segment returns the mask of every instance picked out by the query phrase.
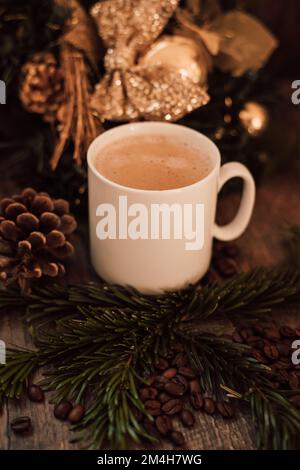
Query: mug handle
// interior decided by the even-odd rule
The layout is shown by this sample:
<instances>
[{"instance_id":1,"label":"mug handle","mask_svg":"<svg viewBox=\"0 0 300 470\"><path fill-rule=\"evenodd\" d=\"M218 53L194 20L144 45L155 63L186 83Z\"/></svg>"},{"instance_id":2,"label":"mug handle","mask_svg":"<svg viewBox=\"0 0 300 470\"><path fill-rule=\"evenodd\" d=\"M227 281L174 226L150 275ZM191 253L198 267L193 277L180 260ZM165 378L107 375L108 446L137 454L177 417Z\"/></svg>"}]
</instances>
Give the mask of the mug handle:
<instances>
[{"instance_id":1,"label":"mug handle","mask_svg":"<svg viewBox=\"0 0 300 470\"><path fill-rule=\"evenodd\" d=\"M238 238L245 230L250 220L253 210L255 199L255 182L249 170L243 165L237 162L232 162L225 164L221 167L220 171L218 193L225 183L230 179L234 177L241 177L244 181L244 185L242 197L238 212L233 221L223 226L214 225L213 234L214 237L222 241L229 241Z\"/></svg>"}]
</instances>

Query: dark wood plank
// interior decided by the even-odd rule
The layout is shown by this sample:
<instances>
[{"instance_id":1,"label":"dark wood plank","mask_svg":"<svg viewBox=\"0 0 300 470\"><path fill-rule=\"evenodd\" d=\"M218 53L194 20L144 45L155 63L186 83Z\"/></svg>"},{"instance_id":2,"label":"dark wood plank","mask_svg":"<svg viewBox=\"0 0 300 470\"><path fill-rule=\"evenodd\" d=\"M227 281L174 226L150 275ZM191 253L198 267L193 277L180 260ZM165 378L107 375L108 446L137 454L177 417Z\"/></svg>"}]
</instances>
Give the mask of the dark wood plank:
<instances>
[{"instance_id":1,"label":"dark wood plank","mask_svg":"<svg viewBox=\"0 0 300 470\"><path fill-rule=\"evenodd\" d=\"M300 204L299 173L293 172L284 176L280 175L270 180L259 188L254 215L247 232L237 241L242 253L241 262L244 269L257 265L273 265L284 260L285 252L282 242L284 226L286 222L300 224ZM0 418L0 449L70 449L74 448L69 442L70 435L67 425L62 424L53 418L52 406L47 403L39 405L33 404L26 400L22 400L19 404L11 403L5 407ZM226 422L222 419L199 414L197 418L197 424L194 430L186 432L187 448L194 449L248 449L255 448L255 432L249 415L240 412L238 418L232 422ZM0 338L5 340L8 345L30 346L30 340L19 314L8 314L1 315L0 329ZM78 240L77 258L71 269L70 281L74 283L89 279L93 276L86 250L87 241L85 236L83 240ZM21 415L30 415L34 424L34 433L26 439L14 436L7 425L13 418ZM224 221L230 219L236 209L238 199L238 195L228 195L221 201L218 208L219 218ZM163 443L157 448L172 448L167 443Z\"/></svg>"}]
</instances>

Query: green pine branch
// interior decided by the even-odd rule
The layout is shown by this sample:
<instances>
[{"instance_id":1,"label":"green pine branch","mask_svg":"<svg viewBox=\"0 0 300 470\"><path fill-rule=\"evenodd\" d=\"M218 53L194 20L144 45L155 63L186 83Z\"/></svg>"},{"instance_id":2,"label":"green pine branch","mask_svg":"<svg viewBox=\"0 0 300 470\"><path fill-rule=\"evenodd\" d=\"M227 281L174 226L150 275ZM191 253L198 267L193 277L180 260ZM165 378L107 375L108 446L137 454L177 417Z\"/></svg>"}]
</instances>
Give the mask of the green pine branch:
<instances>
[{"instance_id":1,"label":"green pine branch","mask_svg":"<svg viewBox=\"0 0 300 470\"><path fill-rule=\"evenodd\" d=\"M9 351L7 365L0 368L0 395L12 398L19 398L25 390L32 375L38 368L43 368L45 388L52 392L52 401L57 402L63 399L69 399L76 403L84 403L87 411L82 421L73 428L77 431L74 437L96 448L107 442L113 447L124 448L128 436L137 441L142 437L150 439L135 418L134 407L143 410L143 406L138 397L137 390L146 375L152 372L156 355L164 355L170 348L171 343L178 338L184 343L192 365L196 369L203 390L218 400L224 399L224 390L251 404L252 414L258 430L260 448L294 448L297 444L300 419L298 410L283 395L273 389L267 375L268 367L259 364L249 356L249 347L198 331L197 325L205 325L205 320L209 319L257 317L271 312L274 308L300 305L300 272L296 270L262 268L238 275L223 283L203 286L199 285L182 291L155 296L142 295L133 289L103 283L72 286L57 286L45 288L35 288L30 296L22 297L13 287L0 291L0 310L5 311L19 309L26 313L36 351Z\"/></svg>"}]
</instances>

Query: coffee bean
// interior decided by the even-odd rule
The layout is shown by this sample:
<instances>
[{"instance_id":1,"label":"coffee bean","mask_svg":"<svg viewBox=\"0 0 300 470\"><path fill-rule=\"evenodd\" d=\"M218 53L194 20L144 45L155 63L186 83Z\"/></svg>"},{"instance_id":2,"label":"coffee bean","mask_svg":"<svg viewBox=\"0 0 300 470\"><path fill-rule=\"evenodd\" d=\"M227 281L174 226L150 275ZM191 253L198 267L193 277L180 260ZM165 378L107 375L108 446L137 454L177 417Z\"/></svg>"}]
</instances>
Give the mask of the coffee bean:
<instances>
[{"instance_id":1,"label":"coffee bean","mask_svg":"<svg viewBox=\"0 0 300 470\"><path fill-rule=\"evenodd\" d=\"M235 261L229 258L218 256L218 257L214 259L214 265L216 269L221 276L225 278L229 278L233 276L237 273L237 267Z\"/></svg>"},{"instance_id":2,"label":"coffee bean","mask_svg":"<svg viewBox=\"0 0 300 470\"><path fill-rule=\"evenodd\" d=\"M165 436L169 434L169 433L173 431L173 427L171 419L168 416L164 415L160 415L162 416L158 416L155 421L156 427L161 435Z\"/></svg>"},{"instance_id":3,"label":"coffee bean","mask_svg":"<svg viewBox=\"0 0 300 470\"><path fill-rule=\"evenodd\" d=\"M245 327L241 329L238 331L245 342L248 338L253 337L254 333L253 329L248 327Z\"/></svg>"},{"instance_id":4,"label":"coffee bean","mask_svg":"<svg viewBox=\"0 0 300 470\"><path fill-rule=\"evenodd\" d=\"M251 349L250 355L258 362L262 364L267 364L269 362L265 356L263 356L263 355L259 350L253 349L252 351Z\"/></svg>"},{"instance_id":5,"label":"coffee bean","mask_svg":"<svg viewBox=\"0 0 300 470\"><path fill-rule=\"evenodd\" d=\"M184 389L184 394L188 389L189 387L189 383L185 377L179 374L176 375L171 381L174 383L178 383L182 385Z\"/></svg>"},{"instance_id":6,"label":"coffee bean","mask_svg":"<svg viewBox=\"0 0 300 470\"><path fill-rule=\"evenodd\" d=\"M215 405L214 401L210 398L204 398L204 411L208 414L214 414L215 412Z\"/></svg>"},{"instance_id":7,"label":"coffee bean","mask_svg":"<svg viewBox=\"0 0 300 470\"><path fill-rule=\"evenodd\" d=\"M177 431L173 431L172 433L171 431L170 437L172 441L175 446L180 446L180 447L184 446L185 442L185 440L183 434Z\"/></svg>"},{"instance_id":8,"label":"coffee bean","mask_svg":"<svg viewBox=\"0 0 300 470\"><path fill-rule=\"evenodd\" d=\"M292 328L286 325L284 325L280 327L279 331L280 335L284 338L294 338L296 335L295 330Z\"/></svg>"},{"instance_id":9,"label":"coffee bean","mask_svg":"<svg viewBox=\"0 0 300 470\"><path fill-rule=\"evenodd\" d=\"M234 409L232 405L228 402L219 402L217 403L216 404L216 408L223 418L232 418L234 415Z\"/></svg>"},{"instance_id":10,"label":"coffee bean","mask_svg":"<svg viewBox=\"0 0 300 470\"><path fill-rule=\"evenodd\" d=\"M277 369L282 369L287 370L291 368L292 366L292 364L290 360L286 358L281 358L281 359L275 362L274 365L276 368Z\"/></svg>"},{"instance_id":11,"label":"coffee bean","mask_svg":"<svg viewBox=\"0 0 300 470\"><path fill-rule=\"evenodd\" d=\"M201 388L199 382L197 380L193 380L189 382L189 385L191 393L196 393L201 391Z\"/></svg>"},{"instance_id":12,"label":"coffee bean","mask_svg":"<svg viewBox=\"0 0 300 470\"><path fill-rule=\"evenodd\" d=\"M159 440L161 439L161 436L157 430L156 426L151 422L147 419L145 418L142 423L144 428L149 435Z\"/></svg>"},{"instance_id":13,"label":"coffee bean","mask_svg":"<svg viewBox=\"0 0 300 470\"><path fill-rule=\"evenodd\" d=\"M295 395L292 397L290 397L289 401L290 399L290 401L295 407L300 408L300 395Z\"/></svg>"},{"instance_id":14,"label":"coffee bean","mask_svg":"<svg viewBox=\"0 0 300 470\"><path fill-rule=\"evenodd\" d=\"M43 401L44 399L44 393L41 387L37 385L33 384L31 384L28 388L27 393L29 400L33 402L37 402L38 403Z\"/></svg>"},{"instance_id":15,"label":"coffee bean","mask_svg":"<svg viewBox=\"0 0 300 470\"><path fill-rule=\"evenodd\" d=\"M183 406L183 404L181 400L177 399L172 399L163 404L161 409L164 413L168 415L172 415L176 414L182 410Z\"/></svg>"},{"instance_id":16,"label":"coffee bean","mask_svg":"<svg viewBox=\"0 0 300 470\"><path fill-rule=\"evenodd\" d=\"M180 417L182 424L186 427L191 427L194 425L195 421L195 419L193 413L189 410L185 409L181 411Z\"/></svg>"},{"instance_id":17,"label":"coffee bean","mask_svg":"<svg viewBox=\"0 0 300 470\"><path fill-rule=\"evenodd\" d=\"M160 358L156 360L155 365L156 369L162 371L166 370L167 369L169 365L167 360L163 358Z\"/></svg>"},{"instance_id":18,"label":"coffee bean","mask_svg":"<svg viewBox=\"0 0 300 470\"><path fill-rule=\"evenodd\" d=\"M266 345L263 350L263 351L265 355L268 359L274 360L278 359L279 355L279 353L276 347L277 346L271 345Z\"/></svg>"},{"instance_id":19,"label":"coffee bean","mask_svg":"<svg viewBox=\"0 0 300 470\"><path fill-rule=\"evenodd\" d=\"M291 390L296 390L300 388L300 380L298 376L293 374L292 374L289 380L289 386Z\"/></svg>"},{"instance_id":20,"label":"coffee bean","mask_svg":"<svg viewBox=\"0 0 300 470\"><path fill-rule=\"evenodd\" d=\"M69 414L72 409L73 408L71 403L67 401L62 401L54 407L54 415L57 419L62 420L66 420Z\"/></svg>"},{"instance_id":21,"label":"coffee bean","mask_svg":"<svg viewBox=\"0 0 300 470\"><path fill-rule=\"evenodd\" d=\"M85 411L84 407L80 404L76 404L70 412L68 416L68 419L71 424L75 424L79 422L80 422L84 415Z\"/></svg>"},{"instance_id":22,"label":"coffee bean","mask_svg":"<svg viewBox=\"0 0 300 470\"><path fill-rule=\"evenodd\" d=\"M150 415L154 416L158 416L161 412L161 405L159 401L157 400L149 400L144 403L144 405L146 410Z\"/></svg>"},{"instance_id":23,"label":"coffee bean","mask_svg":"<svg viewBox=\"0 0 300 470\"><path fill-rule=\"evenodd\" d=\"M178 397L183 396L186 390L185 386L179 381L174 381L175 377L173 380L167 383L166 383L164 388L167 393L175 397Z\"/></svg>"},{"instance_id":24,"label":"coffee bean","mask_svg":"<svg viewBox=\"0 0 300 470\"><path fill-rule=\"evenodd\" d=\"M280 338L279 330L276 328L264 328L263 333L263 334L265 338L270 340L275 341L279 340Z\"/></svg>"},{"instance_id":25,"label":"coffee bean","mask_svg":"<svg viewBox=\"0 0 300 470\"><path fill-rule=\"evenodd\" d=\"M196 411L201 410L204 404L204 400L202 394L199 392L192 392L190 395L189 399L192 406Z\"/></svg>"},{"instance_id":26,"label":"coffee bean","mask_svg":"<svg viewBox=\"0 0 300 470\"><path fill-rule=\"evenodd\" d=\"M264 348L265 344L265 340L257 336L249 336L246 341L247 345L248 345L255 349L261 350Z\"/></svg>"},{"instance_id":27,"label":"coffee bean","mask_svg":"<svg viewBox=\"0 0 300 470\"><path fill-rule=\"evenodd\" d=\"M159 390L164 390L165 385L169 382L167 378L163 376L156 376L153 385Z\"/></svg>"},{"instance_id":28,"label":"coffee bean","mask_svg":"<svg viewBox=\"0 0 300 470\"><path fill-rule=\"evenodd\" d=\"M12 430L15 434L24 434L29 432L32 428L31 421L30 417L26 416L23 416L16 418L12 421L10 425Z\"/></svg>"},{"instance_id":29,"label":"coffee bean","mask_svg":"<svg viewBox=\"0 0 300 470\"><path fill-rule=\"evenodd\" d=\"M196 377L195 373L191 368L187 367L181 367L178 369L178 373L182 376L188 379L192 379Z\"/></svg>"},{"instance_id":30,"label":"coffee bean","mask_svg":"<svg viewBox=\"0 0 300 470\"><path fill-rule=\"evenodd\" d=\"M158 390L152 387L146 387L139 390L139 394L141 401L143 401L152 400L156 398L158 394Z\"/></svg>"},{"instance_id":31,"label":"coffee bean","mask_svg":"<svg viewBox=\"0 0 300 470\"><path fill-rule=\"evenodd\" d=\"M173 378L177 373L177 369L175 368L170 368L166 370L165 370L162 375L169 380Z\"/></svg>"},{"instance_id":32,"label":"coffee bean","mask_svg":"<svg viewBox=\"0 0 300 470\"><path fill-rule=\"evenodd\" d=\"M182 353L178 353L175 357L172 362L172 365L176 366L177 368L186 366L188 361L186 354Z\"/></svg>"},{"instance_id":33,"label":"coffee bean","mask_svg":"<svg viewBox=\"0 0 300 470\"><path fill-rule=\"evenodd\" d=\"M284 357L287 358L291 356L291 348L289 343L282 342L278 342L276 345L277 349L278 349L279 355Z\"/></svg>"},{"instance_id":34,"label":"coffee bean","mask_svg":"<svg viewBox=\"0 0 300 470\"><path fill-rule=\"evenodd\" d=\"M236 343L240 344L244 343L244 340L238 331L237 330L235 331L234 332L232 336L233 341Z\"/></svg>"},{"instance_id":35,"label":"coffee bean","mask_svg":"<svg viewBox=\"0 0 300 470\"><path fill-rule=\"evenodd\" d=\"M158 400L162 403L164 403L170 400L171 399L172 399L171 395L170 395L165 392L161 392L158 396Z\"/></svg>"}]
</instances>

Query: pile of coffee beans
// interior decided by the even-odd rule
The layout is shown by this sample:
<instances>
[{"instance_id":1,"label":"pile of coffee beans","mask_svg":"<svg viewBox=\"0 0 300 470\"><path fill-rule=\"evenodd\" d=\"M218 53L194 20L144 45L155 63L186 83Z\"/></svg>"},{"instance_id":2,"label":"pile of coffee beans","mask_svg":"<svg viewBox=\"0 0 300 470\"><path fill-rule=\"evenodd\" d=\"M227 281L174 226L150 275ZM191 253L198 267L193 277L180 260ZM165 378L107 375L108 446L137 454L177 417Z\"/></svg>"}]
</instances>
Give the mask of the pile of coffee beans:
<instances>
[{"instance_id":1,"label":"pile of coffee beans","mask_svg":"<svg viewBox=\"0 0 300 470\"><path fill-rule=\"evenodd\" d=\"M232 418L234 415L234 409L230 402L216 402L211 398L202 393L200 384L198 380L195 371L188 365L188 358L181 343L177 343L166 359L164 356L157 359L155 366L156 370L155 374L147 378L149 385L144 387L139 390L139 396L148 414L152 416L153 420L149 419L139 411L135 410L136 417L143 425L146 431L151 435L159 439L163 437L168 439L176 446L184 447L185 441L183 434L175 429L173 425L174 418L178 418L184 427L189 428L193 427L195 423L194 411L202 411L210 415L218 413L225 418Z\"/></svg>"},{"instance_id":2,"label":"pile of coffee beans","mask_svg":"<svg viewBox=\"0 0 300 470\"><path fill-rule=\"evenodd\" d=\"M234 342L246 344L251 347L250 353L259 363L267 365L270 369L269 377L276 389L285 390L300 390L300 364L293 364L292 359L292 355L296 350L291 348L294 340L300 340L300 328L293 328L287 325L279 325L272 321L268 322L258 322L254 324L242 325L234 331L232 338ZM300 395L297 394L289 399L298 407L300 407Z\"/></svg>"}]
</instances>

